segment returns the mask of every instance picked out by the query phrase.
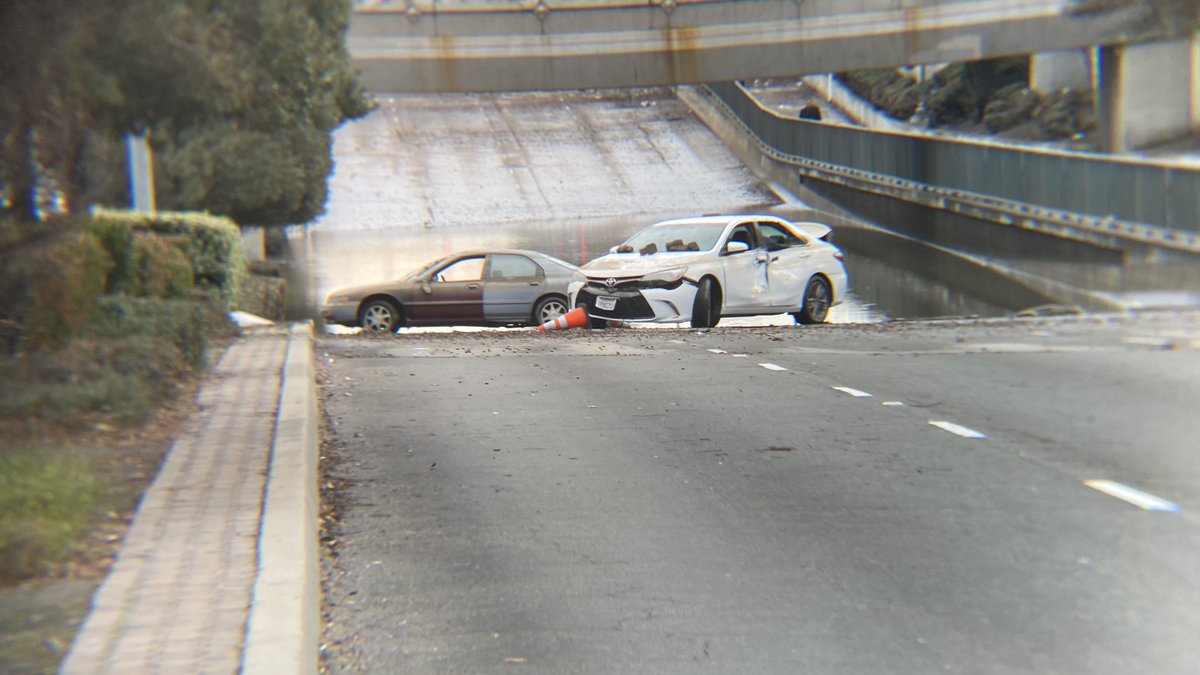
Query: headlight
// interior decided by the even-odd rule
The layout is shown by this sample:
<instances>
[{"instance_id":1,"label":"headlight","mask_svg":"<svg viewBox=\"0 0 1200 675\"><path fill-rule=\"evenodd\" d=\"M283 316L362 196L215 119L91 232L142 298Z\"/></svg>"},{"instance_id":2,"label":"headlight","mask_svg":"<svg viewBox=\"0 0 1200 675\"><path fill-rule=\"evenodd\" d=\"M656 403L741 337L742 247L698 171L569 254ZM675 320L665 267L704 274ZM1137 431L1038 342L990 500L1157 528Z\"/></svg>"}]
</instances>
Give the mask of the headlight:
<instances>
[{"instance_id":1,"label":"headlight","mask_svg":"<svg viewBox=\"0 0 1200 675\"><path fill-rule=\"evenodd\" d=\"M352 302L353 299L351 295L345 294L329 294L323 303L327 305L334 304L346 304Z\"/></svg>"},{"instance_id":2,"label":"headlight","mask_svg":"<svg viewBox=\"0 0 1200 675\"><path fill-rule=\"evenodd\" d=\"M643 276L641 281L657 284L672 284L682 280L688 268L684 267L677 267L648 274Z\"/></svg>"}]
</instances>

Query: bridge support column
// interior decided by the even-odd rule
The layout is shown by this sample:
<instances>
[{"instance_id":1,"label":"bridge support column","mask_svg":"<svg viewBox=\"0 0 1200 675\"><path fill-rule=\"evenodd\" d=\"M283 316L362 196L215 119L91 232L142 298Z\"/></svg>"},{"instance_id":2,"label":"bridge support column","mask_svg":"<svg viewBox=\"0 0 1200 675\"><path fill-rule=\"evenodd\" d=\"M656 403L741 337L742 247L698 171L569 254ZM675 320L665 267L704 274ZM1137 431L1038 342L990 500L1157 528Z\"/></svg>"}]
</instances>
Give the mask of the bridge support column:
<instances>
[{"instance_id":1,"label":"bridge support column","mask_svg":"<svg viewBox=\"0 0 1200 675\"><path fill-rule=\"evenodd\" d=\"M243 250L248 261L260 261L265 259L266 247L265 228L260 226L249 226L241 228Z\"/></svg>"},{"instance_id":2,"label":"bridge support column","mask_svg":"<svg viewBox=\"0 0 1200 675\"><path fill-rule=\"evenodd\" d=\"M1077 91L1087 91L1093 89L1092 62L1094 50L1080 49L1068 51L1036 53L1032 56L1030 67L1030 88L1043 93L1051 93L1067 88Z\"/></svg>"},{"instance_id":3,"label":"bridge support column","mask_svg":"<svg viewBox=\"0 0 1200 675\"><path fill-rule=\"evenodd\" d=\"M1200 34L1191 38L1166 42L1100 48L1100 80L1097 121L1100 146L1105 152L1118 153L1172 141L1200 131Z\"/></svg>"}]
</instances>

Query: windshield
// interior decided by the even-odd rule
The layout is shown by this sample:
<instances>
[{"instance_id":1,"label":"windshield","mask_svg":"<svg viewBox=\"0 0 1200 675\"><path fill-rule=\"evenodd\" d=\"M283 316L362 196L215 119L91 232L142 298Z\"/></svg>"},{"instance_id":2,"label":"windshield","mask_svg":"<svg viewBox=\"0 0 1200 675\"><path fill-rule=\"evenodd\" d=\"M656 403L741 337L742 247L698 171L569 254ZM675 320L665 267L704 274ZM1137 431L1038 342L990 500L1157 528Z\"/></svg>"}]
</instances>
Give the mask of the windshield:
<instances>
[{"instance_id":1,"label":"windshield","mask_svg":"<svg viewBox=\"0 0 1200 675\"><path fill-rule=\"evenodd\" d=\"M402 279L411 279L420 277L424 275L433 268L445 262L449 258L441 258L423 265L415 270L403 276Z\"/></svg>"},{"instance_id":2,"label":"windshield","mask_svg":"<svg viewBox=\"0 0 1200 675\"><path fill-rule=\"evenodd\" d=\"M659 252L674 252L703 251L712 249L716 244L725 227L725 223L679 223L681 224L658 225L643 230L626 241L617 249L617 253L629 253L636 252L646 255Z\"/></svg>"},{"instance_id":3,"label":"windshield","mask_svg":"<svg viewBox=\"0 0 1200 675\"><path fill-rule=\"evenodd\" d=\"M547 254L542 254L543 260L551 262L563 268L569 272L579 268L574 264Z\"/></svg>"}]
</instances>

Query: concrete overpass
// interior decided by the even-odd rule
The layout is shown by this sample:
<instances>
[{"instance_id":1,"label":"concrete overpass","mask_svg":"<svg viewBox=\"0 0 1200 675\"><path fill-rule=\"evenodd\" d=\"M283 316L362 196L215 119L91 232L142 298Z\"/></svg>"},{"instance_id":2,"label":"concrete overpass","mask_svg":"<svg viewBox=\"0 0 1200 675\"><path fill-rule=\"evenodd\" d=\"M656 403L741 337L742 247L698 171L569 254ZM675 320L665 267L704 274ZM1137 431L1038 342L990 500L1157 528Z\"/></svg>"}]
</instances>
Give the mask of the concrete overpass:
<instances>
[{"instance_id":1,"label":"concrete overpass","mask_svg":"<svg viewBox=\"0 0 1200 675\"><path fill-rule=\"evenodd\" d=\"M367 89L380 92L506 91L664 85L836 72L860 68L955 61L1009 54L1064 50L1143 37L1153 23L1148 4L1140 2L1087 2L1080 0L642 0L358 0L350 23L349 47Z\"/></svg>"}]
</instances>

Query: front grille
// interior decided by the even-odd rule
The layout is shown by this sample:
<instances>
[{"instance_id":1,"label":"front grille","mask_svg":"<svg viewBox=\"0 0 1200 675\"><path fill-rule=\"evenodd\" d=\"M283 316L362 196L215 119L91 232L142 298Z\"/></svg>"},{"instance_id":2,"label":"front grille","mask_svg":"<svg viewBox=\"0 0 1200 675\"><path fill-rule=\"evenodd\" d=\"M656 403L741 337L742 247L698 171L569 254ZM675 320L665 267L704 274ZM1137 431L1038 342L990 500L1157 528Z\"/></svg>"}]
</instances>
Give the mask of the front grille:
<instances>
[{"instance_id":1,"label":"front grille","mask_svg":"<svg viewBox=\"0 0 1200 675\"><path fill-rule=\"evenodd\" d=\"M580 290L577 297L577 304L586 304L588 313L593 316L619 320L644 320L653 318L654 314L647 301L639 292L619 291L608 291L606 287L595 288L590 285ZM618 298L615 309L610 311L598 309L595 305L595 298L600 295Z\"/></svg>"},{"instance_id":2,"label":"front grille","mask_svg":"<svg viewBox=\"0 0 1200 675\"><path fill-rule=\"evenodd\" d=\"M601 279L588 279L586 286L587 289L595 294L617 295L622 291L636 291L641 277L633 277L631 278L616 279L616 283L611 287L606 284L605 280Z\"/></svg>"},{"instance_id":3,"label":"front grille","mask_svg":"<svg viewBox=\"0 0 1200 675\"><path fill-rule=\"evenodd\" d=\"M655 281L645 281L639 277L634 278L620 279L610 288L603 280L589 279L585 288L596 294L618 295L622 292L635 292L645 289L673 289L678 287L683 283L682 279L673 282Z\"/></svg>"}]
</instances>

